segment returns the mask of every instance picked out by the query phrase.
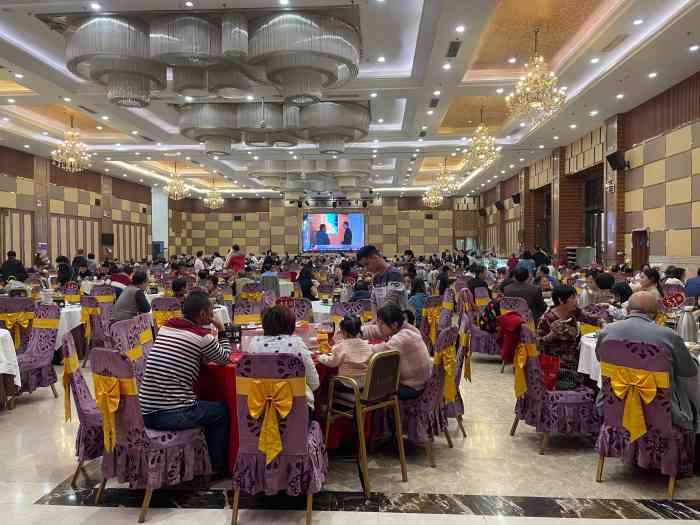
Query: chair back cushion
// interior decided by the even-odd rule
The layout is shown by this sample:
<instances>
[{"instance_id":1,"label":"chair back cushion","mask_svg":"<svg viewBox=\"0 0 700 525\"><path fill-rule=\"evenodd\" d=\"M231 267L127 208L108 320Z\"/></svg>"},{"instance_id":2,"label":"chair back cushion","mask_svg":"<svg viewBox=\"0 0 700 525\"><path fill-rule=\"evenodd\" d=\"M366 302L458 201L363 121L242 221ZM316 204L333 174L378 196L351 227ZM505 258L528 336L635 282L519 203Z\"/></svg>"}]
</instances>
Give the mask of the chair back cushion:
<instances>
[{"instance_id":1,"label":"chair back cushion","mask_svg":"<svg viewBox=\"0 0 700 525\"><path fill-rule=\"evenodd\" d=\"M56 305L37 305L35 312L28 344L26 352L34 356L36 366L43 366L51 364L56 345L58 332L58 326L60 318L60 308Z\"/></svg>"},{"instance_id":2,"label":"chair back cushion","mask_svg":"<svg viewBox=\"0 0 700 525\"><path fill-rule=\"evenodd\" d=\"M262 322L263 301L253 301L245 299L242 299L237 302L235 306L233 324L236 325L243 325L253 323L258 324Z\"/></svg>"},{"instance_id":3,"label":"chair back cushion","mask_svg":"<svg viewBox=\"0 0 700 525\"><path fill-rule=\"evenodd\" d=\"M62 352L64 359L64 388L66 387L65 380L69 381L69 388L73 398L80 422L85 423L87 414L94 411L96 407L93 397L82 373L72 333L69 332L64 335L62 345ZM70 398L67 398L68 405L67 410L70 410Z\"/></svg>"},{"instance_id":4,"label":"chair back cushion","mask_svg":"<svg viewBox=\"0 0 700 525\"><path fill-rule=\"evenodd\" d=\"M400 354L397 350L374 353L370 359L363 392L363 399L371 402L381 400L391 396L396 395L399 383L400 365Z\"/></svg>"}]
</instances>

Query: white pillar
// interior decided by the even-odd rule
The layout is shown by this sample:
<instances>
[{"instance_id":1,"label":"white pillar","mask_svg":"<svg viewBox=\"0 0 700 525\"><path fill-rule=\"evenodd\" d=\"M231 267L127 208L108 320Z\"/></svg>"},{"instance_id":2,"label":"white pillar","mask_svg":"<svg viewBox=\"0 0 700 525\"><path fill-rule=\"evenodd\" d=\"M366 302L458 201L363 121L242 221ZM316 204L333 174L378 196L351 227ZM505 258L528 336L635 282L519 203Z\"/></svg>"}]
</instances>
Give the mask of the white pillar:
<instances>
[{"instance_id":1,"label":"white pillar","mask_svg":"<svg viewBox=\"0 0 700 525\"><path fill-rule=\"evenodd\" d=\"M165 252L167 257L169 226L168 203L168 196L166 192L159 188L152 188L152 239L154 242L163 241Z\"/></svg>"}]
</instances>

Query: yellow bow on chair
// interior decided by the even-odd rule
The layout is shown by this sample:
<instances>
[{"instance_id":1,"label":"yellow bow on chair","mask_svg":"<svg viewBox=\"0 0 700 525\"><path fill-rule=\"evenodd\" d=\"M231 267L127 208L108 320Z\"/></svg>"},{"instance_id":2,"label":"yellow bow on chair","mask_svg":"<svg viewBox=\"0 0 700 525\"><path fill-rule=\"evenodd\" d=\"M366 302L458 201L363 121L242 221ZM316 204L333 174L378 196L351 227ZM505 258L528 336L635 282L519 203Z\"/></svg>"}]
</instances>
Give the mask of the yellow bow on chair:
<instances>
[{"instance_id":1,"label":"yellow bow on chair","mask_svg":"<svg viewBox=\"0 0 700 525\"><path fill-rule=\"evenodd\" d=\"M81 309L81 322L84 326L85 334L85 339L88 346L91 340L92 332L92 326L90 317L100 315L101 311L100 307L91 307L83 306Z\"/></svg>"},{"instance_id":2,"label":"yellow bow on chair","mask_svg":"<svg viewBox=\"0 0 700 525\"><path fill-rule=\"evenodd\" d=\"M257 448L266 455L266 464L272 462L283 449L281 436L279 430L278 414L283 418L287 417L292 409L294 397L305 396L305 378L279 379L261 379L237 377L236 382L237 394L246 395L249 413L255 420L264 415Z\"/></svg>"},{"instance_id":3,"label":"yellow bow on chair","mask_svg":"<svg viewBox=\"0 0 700 525\"><path fill-rule=\"evenodd\" d=\"M79 303L80 301L80 294L64 294L63 297L65 302L75 303Z\"/></svg>"},{"instance_id":4,"label":"yellow bow on chair","mask_svg":"<svg viewBox=\"0 0 700 525\"><path fill-rule=\"evenodd\" d=\"M427 320L429 329L429 334L430 340L434 346L437 342L438 331L438 327L440 315L440 307L438 306L433 307L423 308L422 313L423 318Z\"/></svg>"},{"instance_id":5,"label":"yellow bow on chair","mask_svg":"<svg viewBox=\"0 0 700 525\"><path fill-rule=\"evenodd\" d=\"M34 313L29 311L25 311L23 312L17 312L0 314L0 321L3 321L7 330L13 332L13 334L15 349L19 349L22 343L21 330L23 328L28 329L30 322L34 317Z\"/></svg>"},{"instance_id":6,"label":"yellow bow on chair","mask_svg":"<svg viewBox=\"0 0 700 525\"><path fill-rule=\"evenodd\" d=\"M646 434L647 430L642 401L647 405L651 403L656 396L658 388L670 388L669 372L655 372L639 369L625 367L601 362L601 375L610 379L612 389L616 397L625 401L623 413L623 427L630 432L630 440L634 441Z\"/></svg>"},{"instance_id":7,"label":"yellow bow on chair","mask_svg":"<svg viewBox=\"0 0 700 525\"><path fill-rule=\"evenodd\" d=\"M455 344L436 353L434 357L434 364L443 366L445 373L445 378L443 398L446 404L452 402L457 398L457 389L455 380L457 364L456 351Z\"/></svg>"},{"instance_id":8,"label":"yellow bow on chair","mask_svg":"<svg viewBox=\"0 0 700 525\"><path fill-rule=\"evenodd\" d=\"M106 452L111 452L114 448L116 444L116 416L122 395L137 395L138 390L135 378L130 378L122 379L93 373L96 405L102 415L103 419L104 443Z\"/></svg>"},{"instance_id":9,"label":"yellow bow on chair","mask_svg":"<svg viewBox=\"0 0 700 525\"><path fill-rule=\"evenodd\" d=\"M70 380L73 373L80 368L79 361L76 353L72 353L70 356L64 359L64 368L62 381L64 389L64 413L65 421L67 422L71 420L71 395Z\"/></svg>"},{"instance_id":10,"label":"yellow bow on chair","mask_svg":"<svg viewBox=\"0 0 700 525\"><path fill-rule=\"evenodd\" d=\"M580 328L581 332L581 335L586 335L599 332L601 329L600 327L589 323L582 323Z\"/></svg>"},{"instance_id":11,"label":"yellow bow on chair","mask_svg":"<svg viewBox=\"0 0 700 525\"><path fill-rule=\"evenodd\" d=\"M234 297L233 294L228 293L224 293L223 296L223 300L227 302L232 302L234 301Z\"/></svg>"},{"instance_id":12,"label":"yellow bow on chair","mask_svg":"<svg viewBox=\"0 0 700 525\"><path fill-rule=\"evenodd\" d=\"M234 314L234 325L261 324L262 320L261 314L258 313L254 314Z\"/></svg>"},{"instance_id":13,"label":"yellow bow on chair","mask_svg":"<svg viewBox=\"0 0 700 525\"><path fill-rule=\"evenodd\" d=\"M179 310L163 310L159 311L153 311L152 313L155 325L157 329L164 325L169 319L182 317L182 312Z\"/></svg>"},{"instance_id":14,"label":"yellow bow on chair","mask_svg":"<svg viewBox=\"0 0 700 525\"><path fill-rule=\"evenodd\" d=\"M110 303L114 302L114 296L112 295L99 295L95 296L96 300L100 303Z\"/></svg>"},{"instance_id":15,"label":"yellow bow on chair","mask_svg":"<svg viewBox=\"0 0 700 525\"><path fill-rule=\"evenodd\" d=\"M241 299L256 302L262 301L263 297L263 292L247 292L243 291L242 293L241 291Z\"/></svg>"},{"instance_id":16,"label":"yellow bow on chair","mask_svg":"<svg viewBox=\"0 0 700 525\"><path fill-rule=\"evenodd\" d=\"M535 343L522 343L522 342L517 345L514 358L515 379L514 384L514 389L516 398L520 398L526 393L528 389L526 380L525 367L528 357L537 357L539 354Z\"/></svg>"},{"instance_id":17,"label":"yellow bow on chair","mask_svg":"<svg viewBox=\"0 0 700 525\"><path fill-rule=\"evenodd\" d=\"M442 308L447 310L449 311L453 311L454 309L454 303L447 301L443 301L442 304Z\"/></svg>"}]
</instances>

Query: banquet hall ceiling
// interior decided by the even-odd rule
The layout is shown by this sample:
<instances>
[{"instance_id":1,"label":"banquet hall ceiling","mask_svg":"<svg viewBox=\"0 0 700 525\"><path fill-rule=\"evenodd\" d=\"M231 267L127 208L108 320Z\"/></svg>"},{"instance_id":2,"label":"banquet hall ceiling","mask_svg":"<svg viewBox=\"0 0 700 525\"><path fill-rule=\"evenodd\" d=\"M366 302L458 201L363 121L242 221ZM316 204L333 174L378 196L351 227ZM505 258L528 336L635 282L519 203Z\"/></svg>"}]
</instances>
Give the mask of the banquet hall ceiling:
<instances>
[{"instance_id":1,"label":"banquet hall ceiling","mask_svg":"<svg viewBox=\"0 0 700 525\"><path fill-rule=\"evenodd\" d=\"M94 155L93 169L147 185L162 186L175 168L193 186L193 194L202 196L212 184L227 194L273 196L285 191L348 193L420 194L442 166L442 159L459 166L462 152L480 120L480 107L485 106L485 119L502 150L500 159L487 170L464 174L460 194L477 193L516 173L518 169L601 125L606 118L631 109L699 70L699 54L691 46L700 44L700 0L529 0L289 0L285 6L280 0L196 1L149 0L81 1L10 0L0 3L0 144L46 156L60 143L71 114ZM147 65L166 78L164 84L152 83L142 108L120 106L107 99L114 91L102 75L98 81L86 80L85 68L68 67L67 41L81 21L115 17L145 24L172 17L205 19L221 30L221 20L238 16L248 20L248 59L236 54L235 49L222 59L216 43L206 59L232 71L210 74L206 84L182 89L181 56L164 52ZM303 75L310 64L275 69L275 55L255 58L256 20L283 19L292 12L306 19L338 20L357 33L347 39L357 51L356 73L351 52L347 61L323 62L324 75ZM540 29L538 47L568 89L566 107L552 119L533 129L509 117L503 97L511 91L532 51L532 34ZM338 119L318 112L323 108L351 108ZM327 81L334 71L342 77L340 82ZM211 112L223 125L211 127ZM269 79L250 73L264 68ZM280 173L290 173L290 181L280 181ZM290 90L312 95L294 98Z\"/></svg>"}]
</instances>

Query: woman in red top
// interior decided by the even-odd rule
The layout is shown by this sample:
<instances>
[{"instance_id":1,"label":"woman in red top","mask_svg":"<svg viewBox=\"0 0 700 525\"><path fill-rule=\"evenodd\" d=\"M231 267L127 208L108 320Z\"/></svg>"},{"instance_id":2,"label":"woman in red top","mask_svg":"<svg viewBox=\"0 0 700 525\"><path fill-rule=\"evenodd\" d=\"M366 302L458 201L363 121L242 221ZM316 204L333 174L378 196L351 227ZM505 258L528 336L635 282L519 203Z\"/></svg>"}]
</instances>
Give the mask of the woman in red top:
<instances>
[{"instance_id":1,"label":"woman in red top","mask_svg":"<svg viewBox=\"0 0 700 525\"><path fill-rule=\"evenodd\" d=\"M513 253L509 259L508 258L507 264L508 270L511 271L516 267L518 263L518 259L514 253Z\"/></svg>"}]
</instances>

